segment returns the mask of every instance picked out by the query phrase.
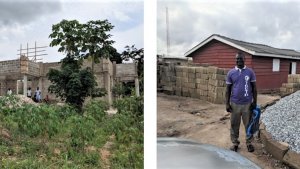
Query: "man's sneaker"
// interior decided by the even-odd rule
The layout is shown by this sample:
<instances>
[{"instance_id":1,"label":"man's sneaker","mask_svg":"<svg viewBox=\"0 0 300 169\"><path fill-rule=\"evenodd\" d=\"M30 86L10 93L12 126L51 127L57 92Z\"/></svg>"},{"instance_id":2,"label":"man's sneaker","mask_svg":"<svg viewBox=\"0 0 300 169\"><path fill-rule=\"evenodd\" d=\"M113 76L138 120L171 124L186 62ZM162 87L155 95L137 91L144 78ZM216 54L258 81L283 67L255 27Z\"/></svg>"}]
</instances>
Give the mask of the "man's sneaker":
<instances>
[{"instance_id":1,"label":"man's sneaker","mask_svg":"<svg viewBox=\"0 0 300 169\"><path fill-rule=\"evenodd\" d=\"M231 150L237 152L238 146L237 145L233 145L230 149Z\"/></svg>"},{"instance_id":2,"label":"man's sneaker","mask_svg":"<svg viewBox=\"0 0 300 169\"><path fill-rule=\"evenodd\" d=\"M248 152L254 152L254 146L252 144L248 144L250 145L247 145Z\"/></svg>"}]
</instances>

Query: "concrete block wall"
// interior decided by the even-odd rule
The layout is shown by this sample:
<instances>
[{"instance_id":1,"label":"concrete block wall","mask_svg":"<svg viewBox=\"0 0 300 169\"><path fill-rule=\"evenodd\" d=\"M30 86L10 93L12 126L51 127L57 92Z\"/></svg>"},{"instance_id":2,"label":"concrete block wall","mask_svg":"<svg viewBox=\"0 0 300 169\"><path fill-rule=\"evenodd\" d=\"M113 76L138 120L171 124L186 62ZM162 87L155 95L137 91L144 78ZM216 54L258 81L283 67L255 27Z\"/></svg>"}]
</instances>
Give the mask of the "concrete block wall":
<instances>
[{"instance_id":1,"label":"concrete block wall","mask_svg":"<svg viewBox=\"0 0 300 169\"><path fill-rule=\"evenodd\" d=\"M17 94L17 81L15 80L6 80L6 88L4 94L8 94L7 93L9 87L12 91L12 94Z\"/></svg>"},{"instance_id":2,"label":"concrete block wall","mask_svg":"<svg viewBox=\"0 0 300 169\"><path fill-rule=\"evenodd\" d=\"M45 98L47 94L50 99L60 101L60 98L56 98L55 94L50 94L48 91L48 89L51 84L50 80L48 80L47 76L46 78L46 74L49 72L50 68L60 70L61 63L57 62L52 62L54 63L44 63L43 66L43 76L41 80L42 82L42 86L40 90L41 90L41 98ZM38 78L34 80L32 86L33 86L32 91L35 92L37 87L38 87L38 83L39 79Z\"/></svg>"},{"instance_id":3,"label":"concrete block wall","mask_svg":"<svg viewBox=\"0 0 300 169\"><path fill-rule=\"evenodd\" d=\"M46 75L49 71L50 67L51 68L55 69L60 70L61 63L59 62L55 62L51 63L43 63L43 76L47 76Z\"/></svg>"},{"instance_id":4,"label":"concrete block wall","mask_svg":"<svg viewBox=\"0 0 300 169\"><path fill-rule=\"evenodd\" d=\"M51 68L59 70L61 65L59 62L56 62L52 63L44 63L43 66L43 71L44 75L42 78L42 86L41 90L42 94L42 98L45 98L47 94L50 99L54 99L58 101L60 101L60 98L56 98L55 94L50 94L48 91L48 89L51 84L50 80L47 79L46 74L49 72L50 68ZM110 65L111 67L106 68L107 72L110 72L109 77L110 75L111 86L113 85L112 70L112 64L109 64L110 61L104 61L103 63L102 59L99 64L95 64L94 67L95 74L96 78L97 86L99 88L105 88L105 73L102 71L104 70L103 67L104 65L108 66ZM84 60L82 67L82 69L86 69L87 67L91 67L92 62L90 62L86 60ZM33 80L34 91L35 91L37 86L38 86L38 79L34 79L36 80ZM103 97L102 100L106 97Z\"/></svg>"},{"instance_id":5,"label":"concrete block wall","mask_svg":"<svg viewBox=\"0 0 300 169\"><path fill-rule=\"evenodd\" d=\"M202 65L206 67L201 67L198 65L190 64L192 66L176 66L175 69L176 74L175 78L176 80L175 94L179 96L191 97L217 104L225 104L226 80L226 76L230 69L225 69L207 65Z\"/></svg>"},{"instance_id":6,"label":"concrete block wall","mask_svg":"<svg viewBox=\"0 0 300 169\"><path fill-rule=\"evenodd\" d=\"M161 74L160 73L162 65L157 65L157 88L162 88L161 81Z\"/></svg>"},{"instance_id":7,"label":"concrete block wall","mask_svg":"<svg viewBox=\"0 0 300 169\"><path fill-rule=\"evenodd\" d=\"M31 75L36 76L40 76L39 63L36 63L32 61L28 61L28 74Z\"/></svg>"},{"instance_id":8,"label":"concrete block wall","mask_svg":"<svg viewBox=\"0 0 300 169\"><path fill-rule=\"evenodd\" d=\"M21 65L20 65L21 63L19 59L15 60L11 60L3 61L0 62L0 75L8 75L14 73L20 73L21 69Z\"/></svg>"},{"instance_id":9,"label":"concrete block wall","mask_svg":"<svg viewBox=\"0 0 300 169\"><path fill-rule=\"evenodd\" d=\"M186 58L172 58L167 57L163 58L164 61L168 63L174 63L176 65L181 65L186 66L188 63L188 59Z\"/></svg>"},{"instance_id":10,"label":"concrete block wall","mask_svg":"<svg viewBox=\"0 0 300 169\"><path fill-rule=\"evenodd\" d=\"M95 64L94 65L94 71L95 73L99 72L103 72L103 63L99 62L101 63ZM91 67L92 63L91 61L85 60L83 62L82 69L86 69L87 67Z\"/></svg>"},{"instance_id":11,"label":"concrete block wall","mask_svg":"<svg viewBox=\"0 0 300 169\"><path fill-rule=\"evenodd\" d=\"M7 91L6 88L6 81L4 80L0 80L0 95L5 95Z\"/></svg>"},{"instance_id":12,"label":"concrete block wall","mask_svg":"<svg viewBox=\"0 0 300 169\"><path fill-rule=\"evenodd\" d=\"M225 98L226 88L226 79L227 75L230 70L231 69L225 69L212 66L209 66L207 69L209 77L208 88L208 101L213 103L220 104L225 104L226 100Z\"/></svg>"},{"instance_id":13,"label":"concrete block wall","mask_svg":"<svg viewBox=\"0 0 300 169\"><path fill-rule=\"evenodd\" d=\"M134 63L128 63L126 64L116 64L116 74L117 76L121 76L120 79L120 81L134 81L135 78L133 77L124 77L127 75L136 75L136 64Z\"/></svg>"},{"instance_id":14,"label":"concrete block wall","mask_svg":"<svg viewBox=\"0 0 300 169\"><path fill-rule=\"evenodd\" d=\"M164 63L160 68L160 75L161 81L160 79L160 84L166 94L171 94L172 96L175 92L175 83L176 79L175 72L175 63Z\"/></svg>"},{"instance_id":15,"label":"concrete block wall","mask_svg":"<svg viewBox=\"0 0 300 169\"><path fill-rule=\"evenodd\" d=\"M288 83L283 83L281 88L280 89L281 96L287 95L295 92L299 90L300 90L300 74L289 74L288 77Z\"/></svg>"}]
</instances>

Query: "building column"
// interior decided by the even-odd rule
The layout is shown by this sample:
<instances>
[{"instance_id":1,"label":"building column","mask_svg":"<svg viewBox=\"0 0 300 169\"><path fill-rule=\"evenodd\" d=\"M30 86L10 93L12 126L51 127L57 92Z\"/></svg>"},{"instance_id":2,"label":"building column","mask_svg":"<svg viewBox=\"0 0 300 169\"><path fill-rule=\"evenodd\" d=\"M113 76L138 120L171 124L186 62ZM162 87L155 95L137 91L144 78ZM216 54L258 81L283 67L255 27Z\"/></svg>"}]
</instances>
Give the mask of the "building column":
<instances>
[{"instance_id":1,"label":"building column","mask_svg":"<svg viewBox=\"0 0 300 169\"><path fill-rule=\"evenodd\" d=\"M27 96L27 82L28 78L27 80L27 75L24 75L23 78L23 95L26 96ZM18 87L17 86L17 88L18 88Z\"/></svg>"},{"instance_id":2,"label":"building column","mask_svg":"<svg viewBox=\"0 0 300 169\"><path fill-rule=\"evenodd\" d=\"M112 98L111 89L109 72L105 72L104 75L105 73L104 78L105 88L107 91L107 101L108 101L111 107L112 103Z\"/></svg>"},{"instance_id":3,"label":"building column","mask_svg":"<svg viewBox=\"0 0 300 169\"><path fill-rule=\"evenodd\" d=\"M140 96L139 91L139 82L138 77L135 77L135 91L137 96Z\"/></svg>"},{"instance_id":4,"label":"building column","mask_svg":"<svg viewBox=\"0 0 300 169\"><path fill-rule=\"evenodd\" d=\"M41 92L41 99L44 98L44 96L43 98L44 93L42 89L42 77L39 77L38 86Z\"/></svg>"}]
</instances>

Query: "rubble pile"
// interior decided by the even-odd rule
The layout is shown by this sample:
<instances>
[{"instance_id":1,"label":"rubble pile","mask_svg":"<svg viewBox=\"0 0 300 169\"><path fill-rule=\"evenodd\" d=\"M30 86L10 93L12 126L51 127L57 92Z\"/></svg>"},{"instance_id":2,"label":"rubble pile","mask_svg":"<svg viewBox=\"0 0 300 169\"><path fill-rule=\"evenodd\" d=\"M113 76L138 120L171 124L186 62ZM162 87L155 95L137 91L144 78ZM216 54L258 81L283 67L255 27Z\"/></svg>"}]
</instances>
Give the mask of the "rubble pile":
<instances>
[{"instance_id":1,"label":"rubble pile","mask_svg":"<svg viewBox=\"0 0 300 169\"><path fill-rule=\"evenodd\" d=\"M300 111L299 107L300 103L300 91L296 92L283 98L278 101L273 105L266 108L266 110L262 113L261 117L261 121L265 124L266 128L266 131L268 131L276 141L282 141L288 143L290 149L300 154L300 129L299 131L300 125Z\"/></svg>"},{"instance_id":2,"label":"rubble pile","mask_svg":"<svg viewBox=\"0 0 300 169\"><path fill-rule=\"evenodd\" d=\"M13 95L18 98L19 98L19 100L16 104L17 106L21 106L23 103L32 104L36 106L40 105L39 104L35 102L30 98L26 97L28 96L20 95ZM11 108L13 106L9 103L11 103L9 97L4 96L0 96L2 100L3 99L5 102L6 103L7 103L6 107L7 106Z\"/></svg>"},{"instance_id":3,"label":"rubble pile","mask_svg":"<svg viewBox=\"0 0 300 169\"><path fill-rule=\"evenodd\" d=\"M16 104L21 105L24 103L33 104L36 106L40 105L39 104L35 102L30 98L26 97L28 96L20 95L15 95L20 99L19 102Z\"/></svg>"}]
</instances>

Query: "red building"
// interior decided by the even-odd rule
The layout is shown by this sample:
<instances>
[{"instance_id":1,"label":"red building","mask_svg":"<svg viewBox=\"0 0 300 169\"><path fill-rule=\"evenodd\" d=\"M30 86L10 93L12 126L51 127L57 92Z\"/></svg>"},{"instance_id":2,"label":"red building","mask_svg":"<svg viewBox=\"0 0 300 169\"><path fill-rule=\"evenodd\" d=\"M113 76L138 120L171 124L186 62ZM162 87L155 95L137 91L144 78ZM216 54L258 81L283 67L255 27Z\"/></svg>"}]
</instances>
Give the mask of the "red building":
<instances>
[{"instance_id":1,"label":"red building","mask_svg":"<svg viewBox=\"0 0 300 169\"><path fill-rule=\"evenodd\" d=\"M215 34L213 34L205 40L185 53L185 57L189 57L193 58L193 63L210 63L217 67L224 68L228 68L233 69L236 65L235 56L238 52L242 52L246 57L245 65L249 68L253 69L256 75L257 82L256 82L258 90L272 90L279 89L282 85L282 83L287 83L288 74L300 74L300 65L297 66L300 60L300 53L294 50L274 48L266 45L250 43L232 39L230 38Z\"/></svg>"}]
</instances>

